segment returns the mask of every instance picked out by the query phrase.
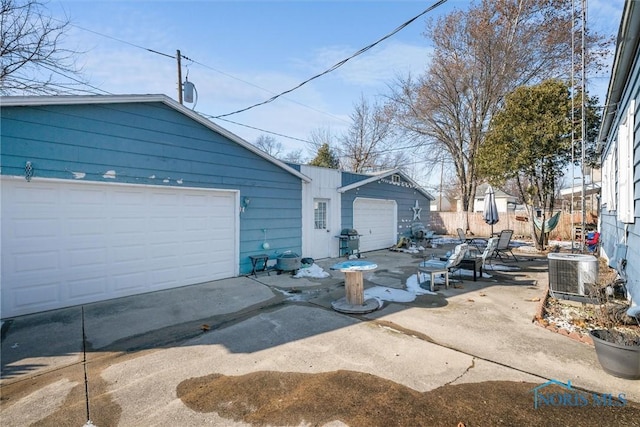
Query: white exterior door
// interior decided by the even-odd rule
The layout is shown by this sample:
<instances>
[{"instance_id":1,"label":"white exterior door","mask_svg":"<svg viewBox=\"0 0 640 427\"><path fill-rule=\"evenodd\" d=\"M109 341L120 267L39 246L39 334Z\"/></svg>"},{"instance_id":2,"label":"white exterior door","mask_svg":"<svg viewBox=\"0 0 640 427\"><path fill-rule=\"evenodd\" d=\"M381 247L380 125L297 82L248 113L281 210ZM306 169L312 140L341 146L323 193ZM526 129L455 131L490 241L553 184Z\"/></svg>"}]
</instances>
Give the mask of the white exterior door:
<instances>
[{"instance_id":1,"label":"white exterior door","mask_svg":"<svg viewBox=\"0 0 640 427\"><path fill-rule=\"evenodd\" d=\"M353 205L354 209L353 213L354 229L361 235L360 240L360 251L364 252L369 251L389 248L397 243L397 203L393 200L388 200L361 198L356 198Z\"/></svg>"},{"instance_id":2,"label":"white exterior door","mask_svg":"<svg viewBox=\"0 0 640 427\"><path fill-rule=\"evenodd\" d=\"M239 266L237 192L189 188L93 183L63 180L34 180L30 182L13 178L2 178L1 186L2 314L3 318L164 289L172 288L236 276Z\"/></svg>"},{"instance_id":3,"label":"white exterior door","mask_svg":"<svg viewBox=\"0 0 640 427\"><path fill-rule=\"evenodd\" d=\"M311 182L303 185L302 196L302 256L312 258L316 260L332 257L337 257L339 252L339 241L337 237L340 233L341 213L341 198L337 190L341 183L341 172L337 170L311 166L301 165L301 172L310 178Z\"/></svg>"},{"instance_id":4,"label":"white exterior door","mask_svg":"<svg viewBox=\"0 0 640 427\"><path fill-rule=\"evenodd\" d=\"M313 237L314 244L312 247L313 249L310 256L315 259L320 259L329 257L331 252L331 245L332 243L336 244L334 235L331 233L330 222L330 200L326 199L314 199L314 224Z\"/></svg>"}]
</instances>

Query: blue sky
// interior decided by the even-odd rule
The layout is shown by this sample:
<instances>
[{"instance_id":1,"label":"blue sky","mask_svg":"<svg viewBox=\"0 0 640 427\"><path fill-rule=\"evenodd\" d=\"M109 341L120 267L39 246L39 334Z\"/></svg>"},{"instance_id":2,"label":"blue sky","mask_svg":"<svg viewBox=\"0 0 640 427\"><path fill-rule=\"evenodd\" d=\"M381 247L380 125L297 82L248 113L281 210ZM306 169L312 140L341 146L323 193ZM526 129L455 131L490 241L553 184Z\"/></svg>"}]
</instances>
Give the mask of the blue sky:
<instances>
[{"instance_id":1,"label":"blue sky","mask_svg":"<svg viewBox=\"0 0 640 427\"><path fill-rule=\"evenodd\" d=\"M48 7L55 17L67 16L73 25L65 41L66 47L84 52L79 62L92 85L115 94L163 93L177 99L177 67L175 59L149 52L139 46L174 56L177 50L198 63L182 60L183 80L186 75L196 86L198 97L196 111L212 115L225 114L263 101L304 81L380 38L431 6L435 1L400 0L312 1L135 1L50 0ZM386 91L386 86L395 76L421 72L428 64L430 52L429 42L423 35L426 20L470 5L466 0L448 0L444 5L417 20L389 39L338 69L269 104L226 118L240 123L305 140L314 129L328 128L337 133L349 125L349 115L362 95L372 101ZM623 0L589 0L589 25L611 35L617 33ZM217 120L213 121L251 142L264 132ZM603 102L609 75L592 81L591 93L600 94ZM307 147L303 142L279 136L273 136L289 150Z\"/></svg>"}]
</instances>

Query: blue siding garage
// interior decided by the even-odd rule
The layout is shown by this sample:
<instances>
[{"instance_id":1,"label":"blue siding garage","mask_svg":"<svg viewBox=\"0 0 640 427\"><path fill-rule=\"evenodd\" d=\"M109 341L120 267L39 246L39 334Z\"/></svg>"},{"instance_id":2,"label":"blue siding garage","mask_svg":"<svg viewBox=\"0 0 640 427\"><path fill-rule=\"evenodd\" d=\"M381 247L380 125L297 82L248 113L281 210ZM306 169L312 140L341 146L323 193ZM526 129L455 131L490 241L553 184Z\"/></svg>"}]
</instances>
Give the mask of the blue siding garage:
<instances>
[{"instance_id":1,"label":"blue siding garage","mask_svg":"<svg viewBox=\"0 0 640 427\"><path fill-rule=\"evenodd\" d=\"M355 228L361 235L361 251L367 251L388 248L397 243L399 236L409 232L412 224L417 223L428 224L429 206L433 197L399 170L392 170L374 175L368 175L349 173L342 173L342 187L338 190L342 195L341 199L343 228Z\"/></svg>"},{"instance_id":2,"label":"blue siding garage","mask_svg":"<svg viewBox=\"0 0 640 427\"><path fill-rule=\"evenodd\" d=\"M255 148L246 142L165 96L140 96L42 97L5 97L1 110L2 260L2 318L244 274L250 271L249 255L263 252L262 245L267 235L272 251L301 251L301 184L309 180L304 175Z\"/></svg>"}]
</instances>

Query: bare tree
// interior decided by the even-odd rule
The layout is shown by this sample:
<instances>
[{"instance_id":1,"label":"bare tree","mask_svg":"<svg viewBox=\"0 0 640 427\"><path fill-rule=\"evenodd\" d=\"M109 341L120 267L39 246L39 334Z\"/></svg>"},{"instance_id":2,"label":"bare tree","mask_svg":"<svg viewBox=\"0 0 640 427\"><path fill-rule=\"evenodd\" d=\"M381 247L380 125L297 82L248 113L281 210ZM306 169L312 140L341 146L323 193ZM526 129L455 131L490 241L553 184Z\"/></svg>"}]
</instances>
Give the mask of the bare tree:
<instances>
[{"instance_id":1,"label":"bare tree","mask_svg":"<svg viewBox=\"0 0 640 427\"><path fill-rule=\"evenodd\" d=\"M341 150L342 162L346 169L359 173L367 170L387 168L394 168L406 162L407 155L406 151L396 145L397 141L391 119L391 106L387 107L379 104L371 104L362 96L359 103L354 106L354 110L351 116L352 124L341 138Z\"/></svg>"},{"instance_id":2,"label":"bare tree","mask_svg":"<svg viewBox=\"0 0 640 427\"><path fill-rule=\"evenodd\" d=\"M0 0L0 95L19 94L61 94L77 92L77 84L87 84L82 78L80 69L76 65L76 58L78 53L62 47L62 40L70 24L69 20L59 21L47 16L45 4L37 0Z\"/></svg>"},{"instance_id":3,"label":"bare tree","mask_svg":"<svg viewBox=\"0 0 640 427\"><path fill-rule=\"evenodd\" d=\"M270 155L277 158L282 154L283 145L273 137L268 135L260 135L256 140L253 145Z\"/></svg>"},{"instance_id":4,"label":"bare tree","mask_svg":"<svg viewBox=\"0 0 640 427\"><path fill-rule=\"evenodd\" d=\"M434 53L429 67L423 75L415 79L410 76L396 81L391 96L396 105L396 123L415 139L419 140L433 152L445 151L450 157L454 168L463 210L472 212L478 174L476 162L476 155L492 118L502 105L504 97L518 86L538 82L550 77L565 76L570 72L572 17L570 0L484 0L465 11L455 11L433 23L429 24L425 35L433 41ZM602 40L598 35L592 35L589 40Z\"/></svg>"},{"instance_id":5,"label":"bare tree","mask_svg":"<svg viewBox=\"0 0 640 427\"><path fill-rule=\"evenodd\" d=\"M336 138L332 130L328 127L321 127L311 131L309 135L307 147L308 151L314 156L323 145L326 144L330 147L336 151L335 142Z\"/></svg>"},{"instance_id":6,"label":"bare tree","mask_svg":"<svg viewBox=\"0 0 640 427\"><path fill-rule=\"evenodd\" d=\"M299 164L303 164L307 161L306 160L303 156L302 151L302 149L299 149L288 152L281 157L281 161L282 160L289 163Z\"/></svg>"}]
</instances>

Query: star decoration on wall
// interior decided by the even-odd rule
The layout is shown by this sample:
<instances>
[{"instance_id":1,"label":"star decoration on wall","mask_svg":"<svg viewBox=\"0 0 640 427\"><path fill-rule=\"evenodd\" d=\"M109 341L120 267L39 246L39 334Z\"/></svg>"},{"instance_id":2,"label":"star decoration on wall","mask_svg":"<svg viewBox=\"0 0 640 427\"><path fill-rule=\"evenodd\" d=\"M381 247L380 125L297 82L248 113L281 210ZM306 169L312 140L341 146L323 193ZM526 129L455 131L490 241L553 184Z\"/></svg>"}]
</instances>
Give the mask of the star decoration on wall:
<instances>
[{"instance_id":1,"label":"star decoration on wall","mask_svg":"<svg viewBox=\"0 0 640 427\"><path fill-rule=\"evenodd\" d=\"M412 209L414 213L413 218L414 222L416 220L420 220L420 214L422 209L423 208L419 207L419 203L417 199L415 202L415 206L410 209Z\"/></svg>"}]
</instances>

